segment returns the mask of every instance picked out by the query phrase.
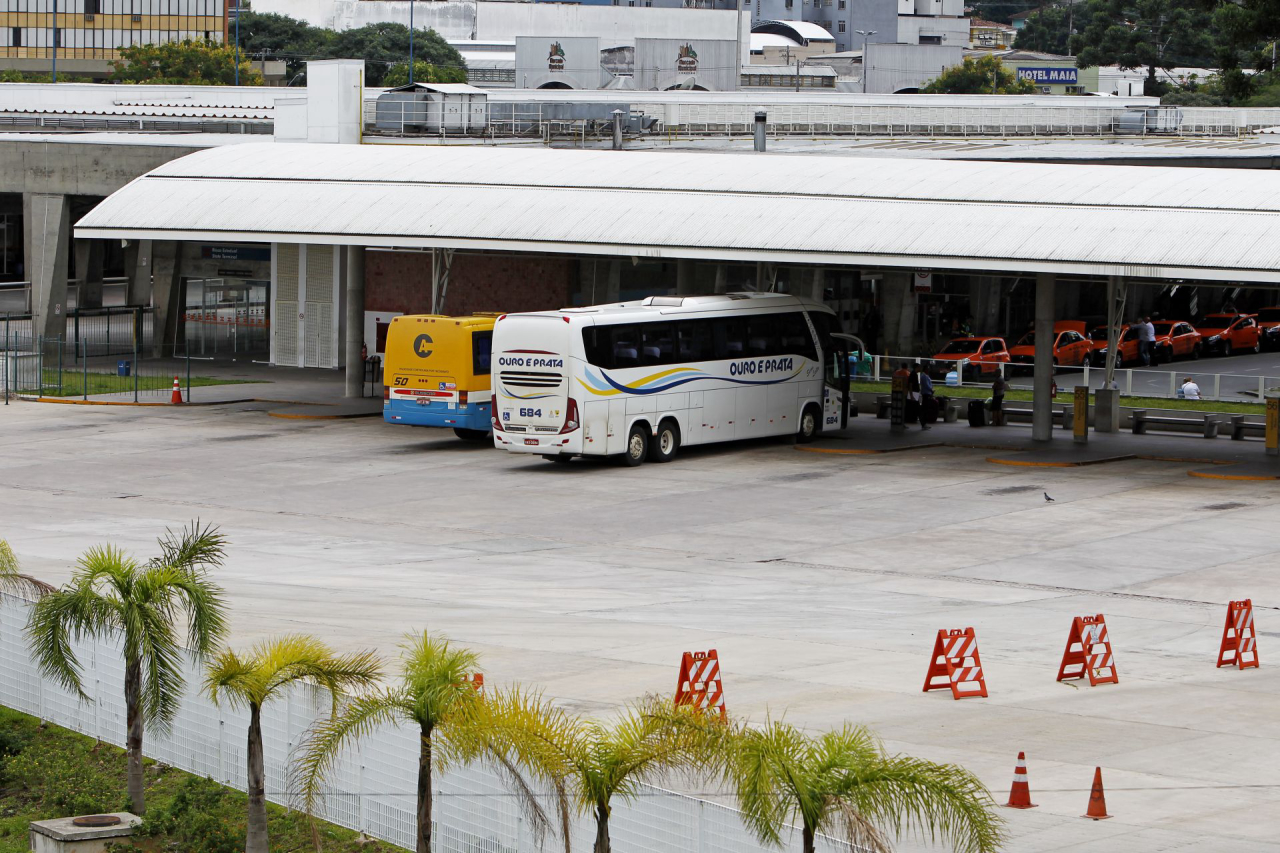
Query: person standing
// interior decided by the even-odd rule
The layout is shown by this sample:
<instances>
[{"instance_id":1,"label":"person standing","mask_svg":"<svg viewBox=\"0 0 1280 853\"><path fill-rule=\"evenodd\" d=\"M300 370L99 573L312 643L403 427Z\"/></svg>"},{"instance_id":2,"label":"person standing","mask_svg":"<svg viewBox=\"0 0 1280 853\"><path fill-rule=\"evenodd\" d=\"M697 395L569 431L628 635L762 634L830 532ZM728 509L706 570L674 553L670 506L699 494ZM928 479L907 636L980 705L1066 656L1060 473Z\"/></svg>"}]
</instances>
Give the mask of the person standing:
<instances>
[{"instance_id":1,"label":"person standing","mask_svg":"<svg viewBox=\"0 0 1280 853\"><path fill-rule=\"evenodd\" d=\"M1007 387L1003 375L998 374L995 379L992 385L992 395L990 407L992 418L992 424L995 426L1004 426L1003 401Z\"/></svg>"},{"instance_id":2,"label":"person standing","mask_svg":"<svg viewBox=\"0 0 1280 853\"><path fill-rule=\"evenodd\" d=\"M918 389L919 399L919 420L922 430L929 430L931 421L936 419L936 401L934 391L933 381L923 366L919 366L912 384L914 388Z\"/></svg>"},{"instance_id":3,"label":"person standing","mask_svg":"<svg viewBox=\"0 0 1280 853\"><path fill-rule=\"evenodd\" d=\"M1153 345L1155 336L1154 327L1149 316L1144 316L1137 326L1140 356L1144 366L1150 366Z\"/></svg>"}]
</instances>

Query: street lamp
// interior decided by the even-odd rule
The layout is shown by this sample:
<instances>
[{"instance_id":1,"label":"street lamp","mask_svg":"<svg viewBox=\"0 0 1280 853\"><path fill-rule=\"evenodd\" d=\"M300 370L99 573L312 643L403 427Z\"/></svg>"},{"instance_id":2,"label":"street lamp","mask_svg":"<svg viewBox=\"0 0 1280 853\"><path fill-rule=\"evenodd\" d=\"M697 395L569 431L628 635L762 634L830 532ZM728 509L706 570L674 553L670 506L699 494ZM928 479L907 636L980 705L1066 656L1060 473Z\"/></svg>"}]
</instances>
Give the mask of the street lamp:
<instances>
[{"instance_id":1,"label":"street lamp","mask_svg":"<svg viewBox=\"0 0 1280 853\"><path fill-rule=\"evenodd\" d=\"M867 54L867 46L869 37L875 35L878 31L873 31L855 30L856 33L863 36L862 67L862 92L865 94L867 90L868 59Z\"/></svg>"},{"instance_id":2,"label":"street lamp","mask_svg":"<svg viewBox=\"0 0 1280 853\"><path fill-rule=\"evenodd\" d=\"M52 55L52 66L51 79L53 83L57 84L57 60L58 40L58 5L57 0L54 0L53 5Z\"/></svg>"},{"instance_id":3,"label":"street lamp","mask_svg":"<svg viewBox=\"0 0 1280 853\"><path fill-rule=\"evenodd\" d=\"M410 86L414 85L414 50L413 41L414 19L414 0L410 0L409 50L409 57L408 80Z\"/></svg>"}]
</instances>

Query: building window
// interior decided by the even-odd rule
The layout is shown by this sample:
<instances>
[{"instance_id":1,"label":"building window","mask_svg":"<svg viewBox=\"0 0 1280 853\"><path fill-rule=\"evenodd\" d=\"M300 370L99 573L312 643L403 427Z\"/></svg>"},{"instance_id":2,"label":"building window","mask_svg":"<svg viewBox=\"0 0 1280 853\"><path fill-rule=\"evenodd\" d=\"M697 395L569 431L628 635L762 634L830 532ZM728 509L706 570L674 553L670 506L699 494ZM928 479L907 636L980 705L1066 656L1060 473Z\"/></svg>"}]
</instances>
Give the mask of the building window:
<instances>
[{"instance_id":1,"label":"building window","mask_svg":"<svg viewBox=\"0 0 1280 853\"><path fill-rule=\"evenodd\" d=\"M55 28L53 31L53 45L56 49L62 47L62 28Z\"/></svg>"},{"instance_id":2,"label":"building window","mask_svg":"<svg viewBox=\"0 0 1280 853\"><path fill-rule=\"evenodd\" d=\"M85 5L84 12L85 15L95 15L101 11L101 5L100 0L84 0Z\"/></svg>"},{"instance_id":3,"label":"building window","mask_svg":"<svg viewBox=\"0 0 1280 853\"><path fill-rule=\"evenodd\" d=\"M919 44L925 44L940 45L942 41L942 37L938 35L929 36L923 35L919 35Z\"/></svg>"},{"instance_id":4,"label":"building window","mask_svg":"<svg viewBox=\"0 0 1280 853\"><path fill-rule=\"evenodd\" d=\"M847 0L838 0L838 9L842 10L846 9L847 4Z\"/></svg>"},{"instance_id":5,"label":"building window","mask_svg":"<svg viewBox=\"0 0 1280 853\"><path fill-rule=\"evenodd\" d=\"M839 33L846 33L846 21L840 20L837 25Z\"/></svg>"},{"instance_id":6,"label":"building window","mask_svg":"<svg viewBox=\"0 0 1280 853\"><path fill-rule=\"evenodd\" d=\"M18 27L12 27L12 45L15 47L23 47L22 32L22 28Z\"/></svg>"}]
</instances>

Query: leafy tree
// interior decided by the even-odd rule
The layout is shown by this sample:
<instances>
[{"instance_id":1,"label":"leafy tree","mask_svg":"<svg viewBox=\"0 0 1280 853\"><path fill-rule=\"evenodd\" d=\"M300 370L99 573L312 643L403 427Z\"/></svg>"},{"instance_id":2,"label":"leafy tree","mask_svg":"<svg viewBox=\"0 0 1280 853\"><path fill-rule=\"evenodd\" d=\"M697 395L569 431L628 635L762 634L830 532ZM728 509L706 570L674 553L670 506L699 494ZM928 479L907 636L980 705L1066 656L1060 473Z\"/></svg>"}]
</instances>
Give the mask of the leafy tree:
<instances>
[{"instance_id":1,"label":"leafy tree","mask_svg":"<svg viewBox=\"0 0 1280 853\"><path fill-rule=\"evenodd\" d=\"M177 714L184 687L181 628L187 627L186 645L200 655L211 653L227 629L221 589L207 579L206 570L222 565L226 540L215 528L194 522L179 534L169 531L159 540L160 554L142 565L112 545L93 548L83 555L69 584L42 597L34 606L27 627L27 640L41 673L87 700L82 684L83 667L72 649L73 639L122 637L127 737L128 791L134 813L145 813L142 749L144 724L167 732Z\"/></svg>"},{"instance_id":2,"label":"leafy tree","mask_svg":"<svg viewBox=\"0 0 1280 853\"><path fill-rule=\"evenodd\" d=\"M247 707L250 713L247 750L248 814L245 853L265 853L269 851L261 714L262 707L294 682L307 682L327 688L336 703L340 694L352 688L373 686L381 675L380 665L372 652L339 655L323 642L313 637L295 635L282 637L260 643L242 657L232 650L223 650L210 662L206 672L205 689L216 704L225 698L232 707Z\"/></svg>"},{"instance_id":3,"label":"leafy tree","mask_svg":"<svg viewBox=\"0 0 1280 853\"><path fill-rule=\"evenodd\" d=\"M1070 11L1066 7L1058 6L1046 7L1027 17L1023 28L1017 34L1014 46L1016 49L1064 55L1069 51L1070 28L1074 22L1072 18L1084 9L1084 5L1079 3L1079 9Z\"/></svg>"},{"instance_id":4,"label":"leafy tree","mask_svg":"<svg viewBox=\"0 0 1280 853\"><path fill-rule=\"evenodd\" d=\"M385 85L384 80L392 64L404 62L409 53L409 28L393 23L377 23L337 33L328 47L328 57L356 57L366 60L366 85L377 87ZM414 30L414 58L434 66L465 70L465 64L460 54L434 30Z\"/></svg>"},{"instance_id":5,"label":"leafy tree","mask_svg":"<svg viewBox=\"0 0 1280 853\"><path fill-rule=\"evenodd\" d=\"M1017 77L1015 72L1005 67L997 56L987 54L976 60L972 57L965 57L962 64L949 67L920 90L922 94L1032 94L1037 90L1031 81Z\"/></svg>"},{"instance_id":6,"label":"leafy tree","mask_svg":"<svg viewBox=\"0 0 1280 853\"><path fill-rule=\"evenodd\" d=\"M913 829L933 841L940 841L963 853L985 853L998 850L1003 840L1001 819L995 815L990 793L972 773L953 765L944 765L899 755L889 756L866 728L849 726L813 737L783 722L771 722L762 729L745 729L738 735L729 771L745 821L762 842L781 845L784 826L796 820L801 824L803 853L813 853L815 836L821 832L843 836L851 845L879 853L892 850L886 833Z\"/></svg>"},{"instance_id":7,"label":"leafy tree","mask_svg":"<svg viewBox=\"0 0 1280 853\"><path fill-rule=\"evenodd\" d=\"M21 573L18 561L9 544L4 540L0 538L0 594L5 592L20 595L29 595L37 598L55 590L52 586L31 576Z\"/></svg>"},{"instance_id":8,"label":"leafy tree","mask_svg":"<svg viewBox=\"0 0 1280 853\"><path fill-rule=\"evenodd\" d=\"M463 68L452 66L436 66L417 59L414 63L414 81L421 83L465 83L467 79L467 71ZM408 63L398 63L390 68L383 77L380 85L388 87L402 86L408 84Z\"/></svg>"},{"instance_id":9,"label":"leafy tree","mask_svg":"<svg viewBox=\"0 0 1280 853\"><path fill-rule=\"evenodd\" d=\"M1273 66L1272 56L1275 42L1280 39L1280 0L1238 0L1218 4L1213 15L1213 28L1218 33L1224 48L1239 57L1243 57L1249 66L1261 71L1270 70ZM1234 67L1233 63L1221 63L1223 68Z\"/></svg>"},{"instance_id":10,"label":"leafy tree","mask_svg":"<svg viewBox=\"0 0 1280 853\"><path fill-rule=\"evenodd\" d=\"M606 724L570 714L543 701L527 702L525 697L498 697L487 706L494 717L483 727L511 763L527 768L541 778L553 782L566 798L561 808L595 816L597 832L593 852L611 852L609 824L614 797L627 801L636 795L640 784L673 771L709 771L721 768L731 728L686 706L674 706L671 701L651 698L632 704L613 722Z\"/></svg>"},{"instance_id":11,"label":"leafy tree","mask_svg":"<svg viewBox=\"0 0 1280 853\"><path fill-rule=\"evenodd\" d=\"M425 632L408 636L402 645L400 684L350 699L330 719L319 721L308 736L296 771L308 811L313 811L321 796L322 785L346 746L368 736L385 724L411 725L419 731L419 765L417 783L417 853L430 853L432 834L432 772L485 756L493 757L508 778L536 834L548 830L551 821L514 765L504 761L492 748L486 728L502 717L495 711L481 713L488 700L466 680L476 670L478 655ZM504 701L502 709L534 714L536 706L518 699Z\"/></svg>"},{"instance_id":12,"label":"leafy tree","mask_svg":"<svg viewBox=\"0 0 1280 853\"><path fill-rule=\"evenodd\" d=\"M312 26L300 20L282 14L245 11L240 14L240 44L242 55L279 59L286 61L287 81L305 73L305 65L308 59L324 58L330 56L329 47L336 35L332 30Z\"/></svg>"},{"instance_id":13,"label":"leafy tree","mask_svg":"<svg viewBox=\"0 0 1280 853\"><path fill-rule=\"evenodd\" d=\"M235 83L235 47L208 41L185 40L181 42L170 42L122 47L118 51L123 60L114 62L116 82L183 85L230 85ZM244 85L261 85L263 81L261 74L251 66L241 50L239 81Z\"/></svg>"},{"instance_id":14,"label":"leafy tree","mask_svg":"<svg viewBox=\"0 0 1280 853\"><path fill-rule=\"evenodd\" d=\"M1082 68L1104 65L1116 65L1125 69L1148 69L1147 94L1158 94L1163 87L1156 81L1157 70L1183 66L1207 66L1215 63L1215 50L1211 33L1211 16L1199 0L1090 0L1082 12L1077 12L1077 33L1070 38L1071 50L1077 54L1077 65Z\"/></svg>"}]
</instances>

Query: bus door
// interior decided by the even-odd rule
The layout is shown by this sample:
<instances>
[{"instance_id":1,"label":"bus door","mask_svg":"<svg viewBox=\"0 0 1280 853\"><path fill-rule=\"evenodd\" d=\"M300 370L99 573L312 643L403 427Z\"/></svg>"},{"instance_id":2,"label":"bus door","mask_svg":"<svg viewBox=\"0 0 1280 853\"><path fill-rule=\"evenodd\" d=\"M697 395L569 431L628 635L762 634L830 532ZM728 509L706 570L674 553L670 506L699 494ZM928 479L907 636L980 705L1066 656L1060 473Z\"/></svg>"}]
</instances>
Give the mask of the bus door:
<instances>
[{"instance_id":1,"label":"bus door","mask_svg":"<svg viewBox=\"0 0 1280 853\"><path fill-rule=\"evenodd\" d=\"M859 338L844 333L832 332L828 346L831 351L828 372L828 384L832 390L831 396L838 400L833 419L827 423L834 428L837 421L840 429L847 428L849 412L853 404L851 384L854 358L860 360L866 348Z\"/></svg>"}]
</instances>

